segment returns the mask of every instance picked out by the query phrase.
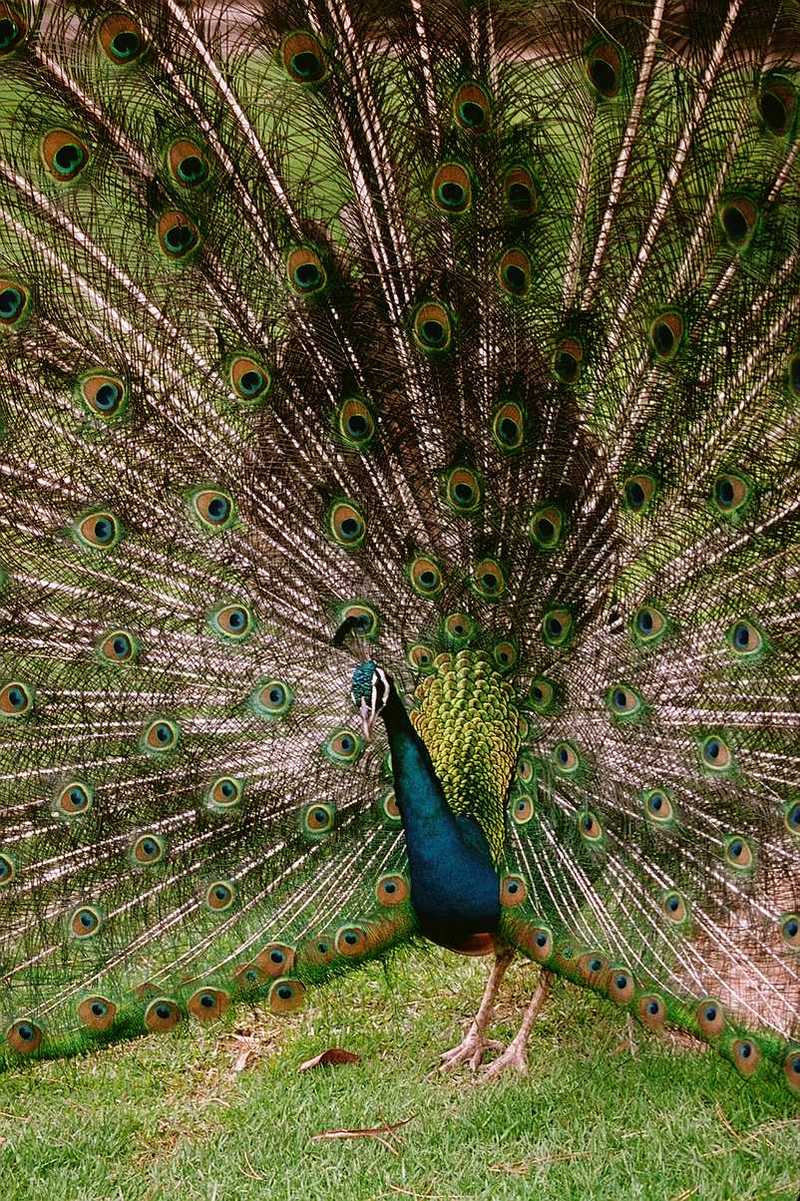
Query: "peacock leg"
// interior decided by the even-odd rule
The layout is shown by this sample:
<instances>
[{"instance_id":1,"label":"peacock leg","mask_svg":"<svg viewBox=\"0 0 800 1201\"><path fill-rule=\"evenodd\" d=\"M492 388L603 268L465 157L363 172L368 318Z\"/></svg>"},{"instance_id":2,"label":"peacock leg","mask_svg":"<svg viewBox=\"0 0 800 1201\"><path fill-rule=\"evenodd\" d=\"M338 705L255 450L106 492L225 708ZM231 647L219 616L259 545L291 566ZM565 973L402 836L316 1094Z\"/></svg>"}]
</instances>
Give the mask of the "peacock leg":
<instances>
[{"instance_id":1,"label":"peacock leg","mask_svg":"<svg viewBox=\"0 0 800 1201\"><path fill-rule=\"evenodd\" d=\"M486 985L479 1008L462 1042L457 1046L441 1054L440 1071L450 1071L466 1062L474 1073L480 1065L486 1051L501 1049L502 1044L484 1037L484 1033L491 1017L499 988L503 978L515 954L511 949L497 954Z\"/></svg>"},{"instance_id":2,"label":"peacock leg","mask_svg":"<svg viewBox=\"0 0 800 1201\"><path fill-rule=\"evenodd\" d=\"M534 1020L548 997L554 977L552 972L542 969L539 983L524 1016L522 1023L517 1034L502 1054L485 1069L484 1080L494 1079L509 1068L525 1076L528 1070L527 1063L526 1046Z\"/></svg>"}]
</instances>

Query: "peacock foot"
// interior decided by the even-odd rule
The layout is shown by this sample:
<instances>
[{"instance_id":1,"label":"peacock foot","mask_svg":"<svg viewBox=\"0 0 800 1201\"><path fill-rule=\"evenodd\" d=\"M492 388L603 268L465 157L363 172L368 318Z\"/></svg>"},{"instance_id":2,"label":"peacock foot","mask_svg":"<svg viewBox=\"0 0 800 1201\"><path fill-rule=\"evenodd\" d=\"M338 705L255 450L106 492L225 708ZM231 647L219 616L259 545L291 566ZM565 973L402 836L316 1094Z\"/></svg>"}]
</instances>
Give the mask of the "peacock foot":
<instances>
[{"instance_id":1,"label":"peacock foot","mask_svg":"<svg viewBox=\"0 0 800 1201\"><path fill-rule=\"evenodd\" d=\"M527 1056L525 1046L526 1040L521 1040L517 1037L506 1047L502 1054L490 1064L483 1069L481 1079L486 1082L496 1079L503 1073L512 1072L524 1076L528 1074Z\"/></svg>"},{"instance_id":2,"label":"peacock foot","mask_svg":"<svg viewBox=\"0 0 800 1201\"><path fill-rule=\"evenodd\" d=\"M481 1031L477 1029L474 1021L461 1043L457 1046L441 1054L440 1071L445 1072L452 1071L466 1063L472 1072L477 1071L483 1061L485 1054L489 1051L502 1050L503 1044L495 1040L485 1038Z\"/></svg>"}]
</instances>

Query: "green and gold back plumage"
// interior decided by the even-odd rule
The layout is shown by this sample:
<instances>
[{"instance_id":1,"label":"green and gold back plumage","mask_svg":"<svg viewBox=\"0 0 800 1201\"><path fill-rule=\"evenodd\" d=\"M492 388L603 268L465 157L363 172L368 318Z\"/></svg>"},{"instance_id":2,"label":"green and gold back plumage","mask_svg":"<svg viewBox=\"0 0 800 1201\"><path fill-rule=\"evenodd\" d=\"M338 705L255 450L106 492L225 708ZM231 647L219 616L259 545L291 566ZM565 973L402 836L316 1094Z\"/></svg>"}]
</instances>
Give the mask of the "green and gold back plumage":
<instances>
[{"instance_id":1,"label":"green and gold back plumage","mask_svg":"<svg viewBox=\"0 0 800 1201\"><path fill-rule=\"evenodd\" d=\"M560 0L260 0L94 4L0 0L0 481L0 1016L3 1062L90 1048L117 1037L220 1017L238 999L264 999L277 1013L299 1006L309 986L416 937L404 839L385 741L364 742L348 690L352 661L332 639L347 617L358 618L360 646L395 679L454 808L481 820L501 876L502 933L532 959L607 995L652 1027L669 1021L715 1044L744 1075L776 1070L797 1090L800 1070L800 758L798 754L798 423L800 415L797 3L755 0L579 6Z\"/></svg>"}]
</instances>

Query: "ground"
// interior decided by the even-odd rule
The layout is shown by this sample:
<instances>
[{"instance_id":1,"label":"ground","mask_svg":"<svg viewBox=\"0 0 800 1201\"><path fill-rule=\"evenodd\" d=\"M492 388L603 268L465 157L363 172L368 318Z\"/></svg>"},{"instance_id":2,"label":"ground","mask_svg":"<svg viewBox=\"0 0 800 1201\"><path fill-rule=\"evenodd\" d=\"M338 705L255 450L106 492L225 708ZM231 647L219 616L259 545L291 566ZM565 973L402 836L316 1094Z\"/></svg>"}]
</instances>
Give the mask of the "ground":
<instances>
[{"instance_id":1,"label":"ground","mask_svg":"<svg viewBox=\"0 0 800 1201\"><path fill-rule=\"evenodd\" d=\"M353 974L314 996L304 1013L280 1019L247 1010L215 1034L195 1026L177 1035L155 1035L78 1061L33 1064L0 1078L0 1174L2 1201L403 1201L512 1201L796 1201L800 1192L800 1103L776 1082L745 1082L719 1057L638 1031L634 1057L625 1044L625 1018L610 1004L560 983L532 1035L528 1079L504 1079L481 1088L466 1074L442 1077L437 1071L438 1052L458 1041L480 996L486 965L437 951L419 952L392 965ZM507 1040L535 983L536 968L519 966L511 971L491 1033ZM360 1063L297 1072L301 1062L333 1045L359 1053ZM378 1133L351 1137L326 1133L369 1129Z\"/></svg>"}]
</instances>

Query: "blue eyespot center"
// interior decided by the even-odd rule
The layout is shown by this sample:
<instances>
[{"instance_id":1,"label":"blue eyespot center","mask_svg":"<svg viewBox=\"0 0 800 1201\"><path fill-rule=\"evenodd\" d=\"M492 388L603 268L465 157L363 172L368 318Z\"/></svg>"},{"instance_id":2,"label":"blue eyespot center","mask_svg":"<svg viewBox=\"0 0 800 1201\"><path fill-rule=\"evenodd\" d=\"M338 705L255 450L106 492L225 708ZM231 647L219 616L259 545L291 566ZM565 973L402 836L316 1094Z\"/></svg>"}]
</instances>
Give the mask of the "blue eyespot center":
<instances>
[{"instance_id":1,"label":"blue eyespot center","mask_svg":"<svg viewBox=\"0 0 800 1201\"><path fill-rule=\"evenodd\" d=\"M229 502L224 498L219 496L213 498L208 505L208 514L211 519L217 521L222 521L228 516L229 510Z\"/></svg>"},{"instance_id":2,"label":"blue eyespot center","mask_svg":"<svg viewBox=\"0 0 800 1201\"><path fill-rule=\"evenodd\" d=\"M485 113L483 107L475 101L464 101L459 107L459 111L463 124L471 128L476 128L483 124L485 119Z\"/></svg>"},{"instance_id":3,"label":"blue eyespot center","mask_svg":"<svg viewBox=\"0 0 800 1201\"><path fill-rule=\"evenodd\" d=\"M716 482L715 491L717 501L723 507L729 507L733 504L734 498L734 490L732 482L729 479L723 478Z\"/></svg>"},{"instance_id":4,"label":"blue eyespot center","mask_svg":"<svg viewBox=\"0 0 800 1201\"><path fill-rule=\"evenodd\" d=\"M109 383L104 383L97 391L95 395L95 403L98 408L105 412L112 410L116 404L120 394L120 390L115 384Z\"/></svg>"},{"instance_id":5,"label":"blue eyespot center","mask_svg":"<svg viewBox=\"0 0 800 1201\"><path fill-rule=\"evenodd\" d=\"M111 41L110 46L113 56L122 62L133 57L138 53L141 46L141 41L138 35L132 30L123 30L116 34Z\"/></svg>"},{"instance_id":6,"label":"blue eyespot center","mask_svg":"<svg viewBox=\"0 0 800 1201\"><path fill-rule=\"evenodd\" d=\"M635 510L640 508L644 505L646 497L645 492L641 484L637 481L633 481L627 485L626 492L629 505Z\"/></svg>"},{"instance_id":7,"label":"blue eyespot center","mask_svg":"<svg viewBox=\"0 0 800 1201\"><path fill-rule=\"evenodd\" d=\"M3 319L10 320L16 317L22 309L24 302L23 294L17 288L11 287L6 287L0 293L0 315Z\"/></svg>"}]
</instances>

